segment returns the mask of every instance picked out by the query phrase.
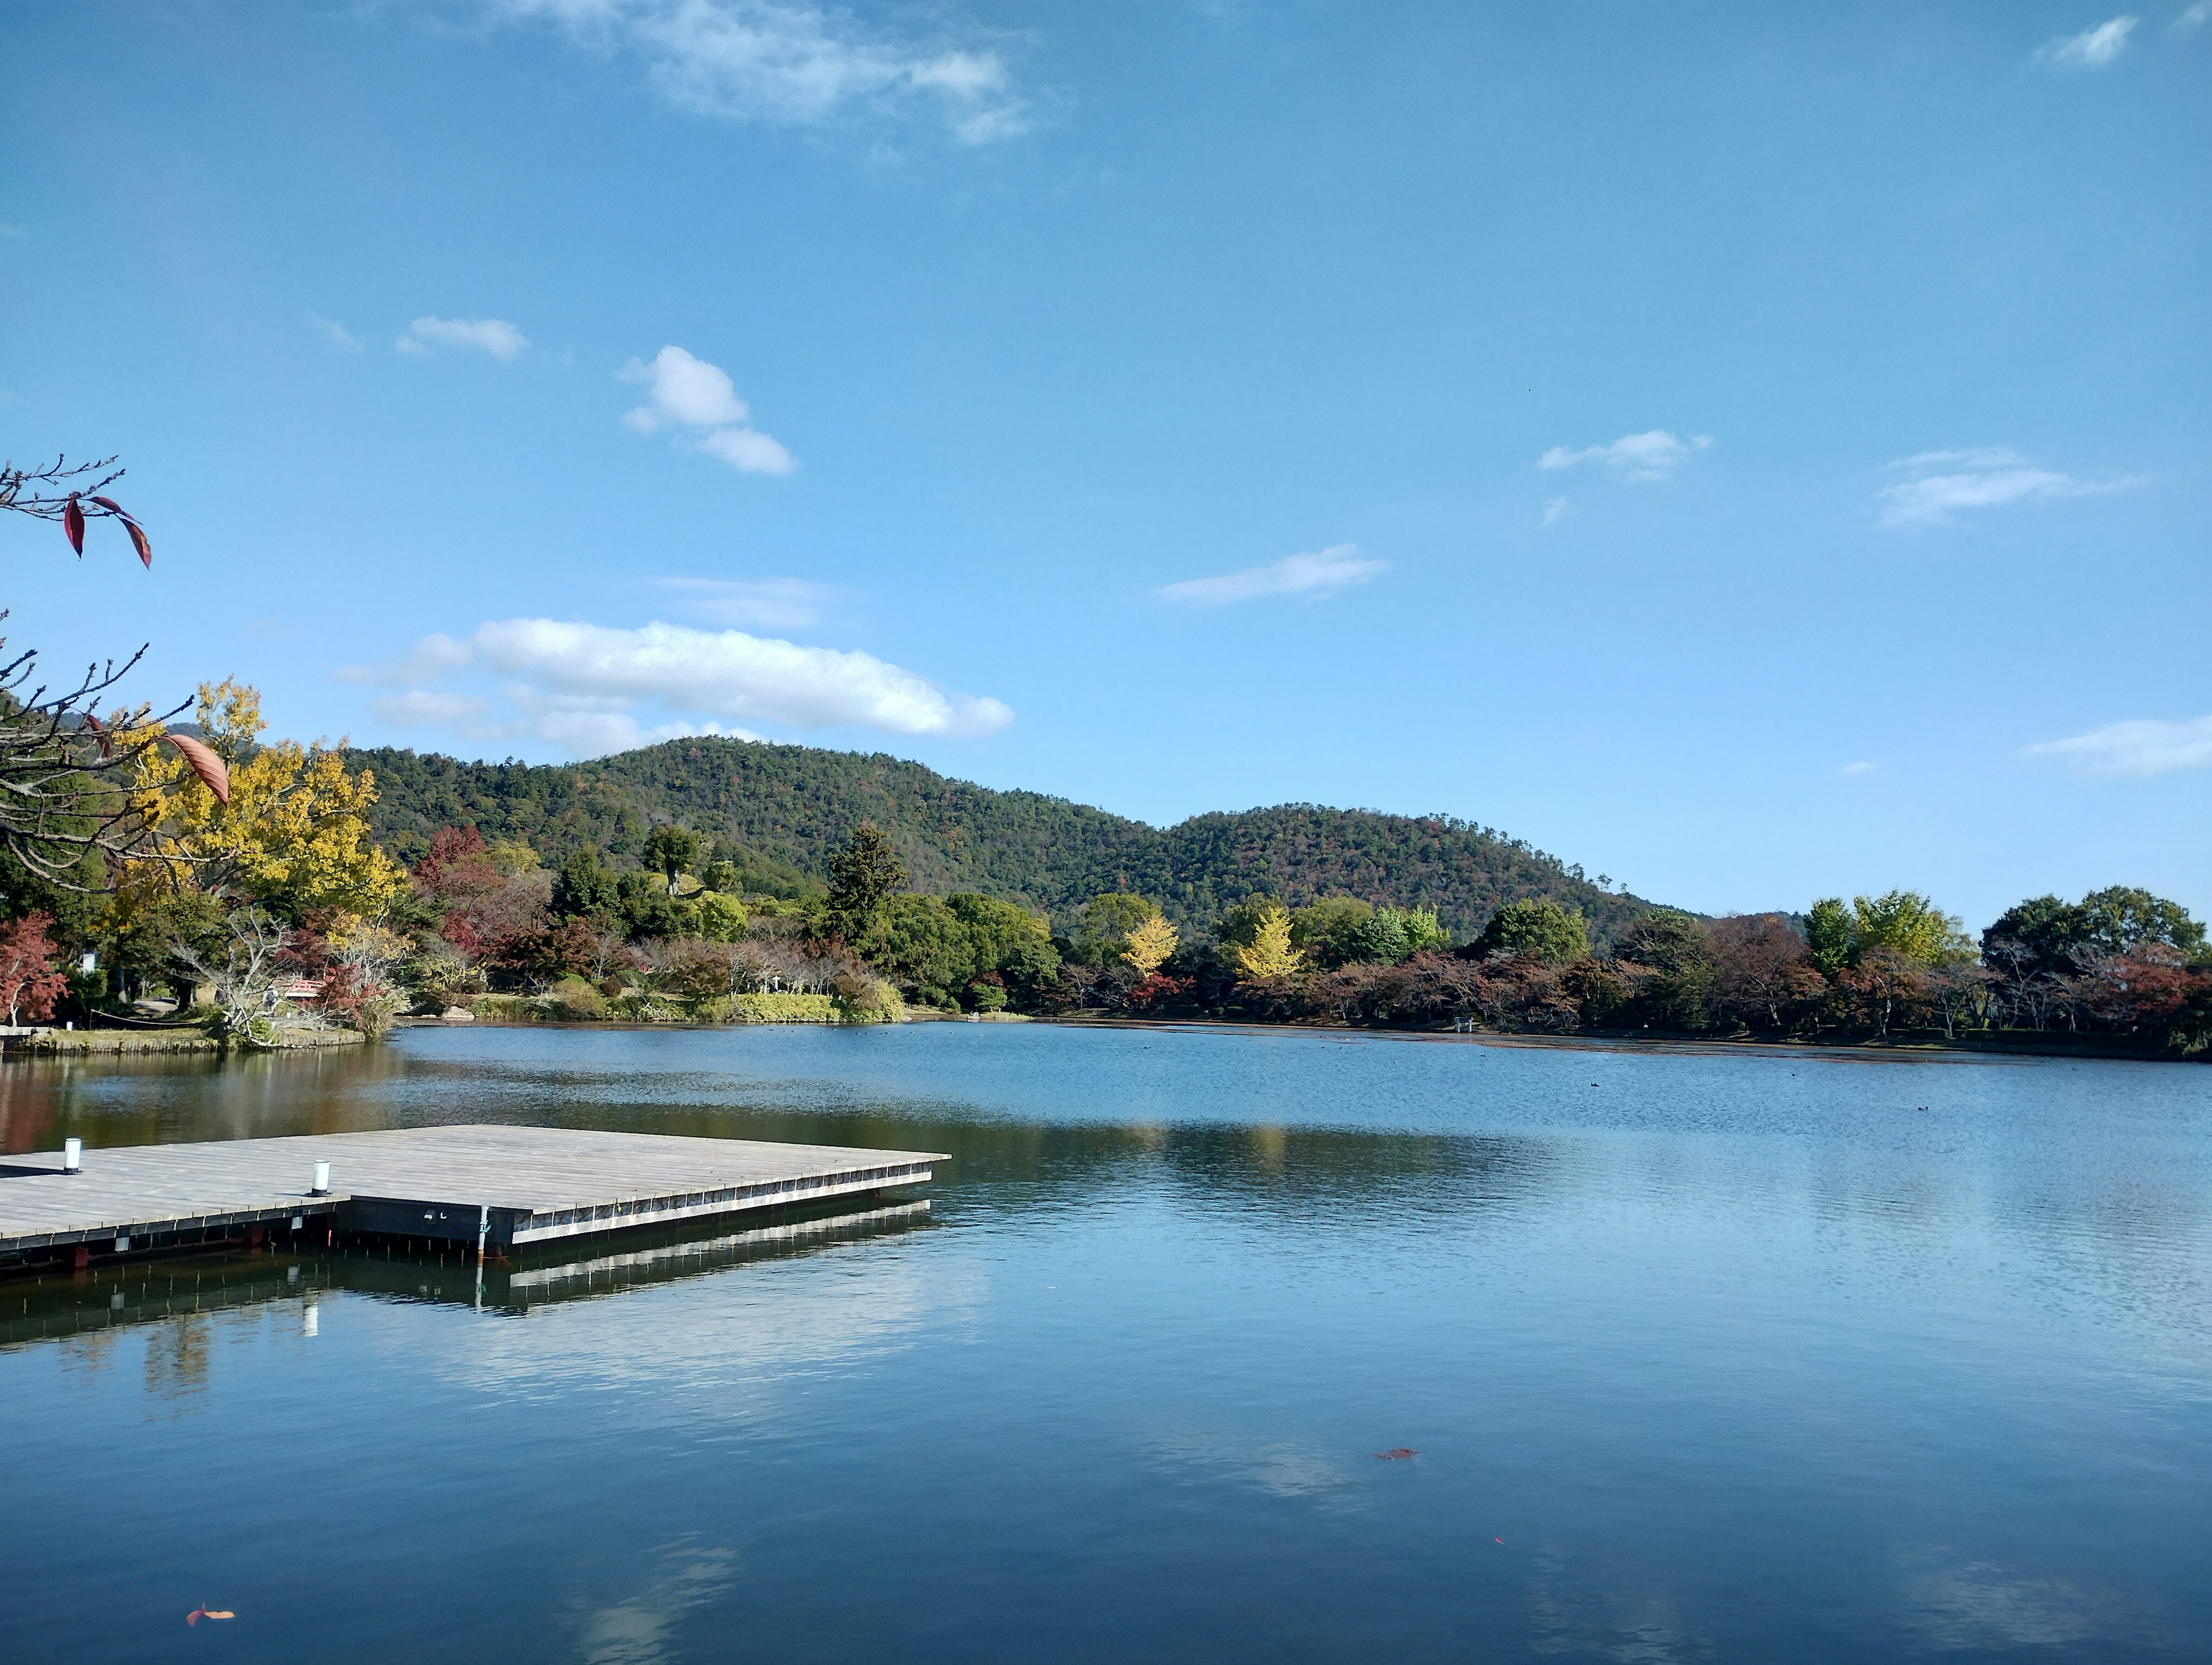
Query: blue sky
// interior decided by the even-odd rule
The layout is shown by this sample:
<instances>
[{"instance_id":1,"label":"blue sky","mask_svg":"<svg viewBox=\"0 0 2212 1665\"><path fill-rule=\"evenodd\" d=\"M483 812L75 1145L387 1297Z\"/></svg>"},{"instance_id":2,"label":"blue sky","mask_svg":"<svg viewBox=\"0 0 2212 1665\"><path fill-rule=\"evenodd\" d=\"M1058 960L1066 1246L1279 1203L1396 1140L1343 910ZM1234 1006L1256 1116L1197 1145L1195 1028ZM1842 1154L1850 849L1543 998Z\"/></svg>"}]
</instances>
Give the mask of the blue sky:
<instances>
[{"instance_id":1,"label":"blue sky","mask_svg":"<svg viewBox=\"0 0 2212 1665\"><path fill-rule=\"evenodd\" d=\"M1964 6L1020 4L836 9L737 0L387 0L386 4L12 7L0 72L0 447L15 458L120 451L157 555L147 574L104 526L79 564L50 527L10 526L12 635L64 662L151 641L137 690L160 700L226 673L258 683L281 732L548 761L705 729L895 753L988 785L1047 790L1154 821L1292 799L1454 814L1504 829L1648 895L1716 912L1911 885L1980 925L2023 894L2140 882L2212 914L2212 702L2204 650L2212 501L2212 7Z\"/></svg>"}]
</instances>

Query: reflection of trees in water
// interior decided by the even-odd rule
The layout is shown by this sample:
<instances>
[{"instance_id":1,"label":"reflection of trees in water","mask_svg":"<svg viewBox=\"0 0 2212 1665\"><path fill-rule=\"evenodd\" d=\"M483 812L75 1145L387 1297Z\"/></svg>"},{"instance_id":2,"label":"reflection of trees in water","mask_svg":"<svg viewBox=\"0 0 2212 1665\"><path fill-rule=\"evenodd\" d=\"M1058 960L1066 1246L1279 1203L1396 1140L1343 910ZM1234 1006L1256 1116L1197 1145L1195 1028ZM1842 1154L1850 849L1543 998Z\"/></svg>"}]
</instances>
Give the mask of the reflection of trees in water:
<instances>
[{"instance_id":1,"label":"reflection of trees in water","mask_svg":"<svg viewBox=\"0 0 2212 1665\"><path fill-rule=\"evenodd\" d=\"M182 1402L206 1391L212 1350L210 1320L205 1314L191 1314L171 1319L147 1329L144 1358L145 1389L148 1398L181 1409Z\"/></svg>"},{"instance_id":2,"label":"reflection of trees in water","mask_svg":"<svg viewBox=\"0 0 2212 1665\"><path fill-rule=\"evenodd\" d=\"M412 1067L403 1051L377 1044L225 1057L208 1054L9 1060L0 1070L0 1152L13 1153L57 1147L65 1135L82 1136L91 1147L364 1130L392 1125L385 1089Z\"/></svg>"},{"instance_id":3,"label":"reflection of trees in water","mask_svg":"<svg viewBox=\"0 0 2212 1665\"><path fill-rule=\"evenodd\" d=\"M1535 1197L1560 1191L1571 1177L1559 1141L1515 1136L1382 1133L1261 1124L1254 1126L1185 1126L1167 1129L1158 1146L1158 1159L1176 1182L1199 1191L1298 1210L1370 1209L1379 1203L1403 1207L1464 1206Z\"/></svg>"}]
</instances>

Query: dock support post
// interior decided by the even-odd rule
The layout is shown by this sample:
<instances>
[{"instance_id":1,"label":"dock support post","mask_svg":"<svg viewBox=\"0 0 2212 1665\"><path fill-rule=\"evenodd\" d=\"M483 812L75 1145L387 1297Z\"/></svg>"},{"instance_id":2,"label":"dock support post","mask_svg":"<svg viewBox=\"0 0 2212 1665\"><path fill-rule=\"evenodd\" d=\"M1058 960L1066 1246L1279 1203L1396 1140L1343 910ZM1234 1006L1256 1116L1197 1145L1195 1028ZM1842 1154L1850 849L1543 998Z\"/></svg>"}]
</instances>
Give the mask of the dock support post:
<instances>
[{"instance_id":1,"label":"dock support post","mask_svg":"<svg viewBox=\"0 0 2212 1665\"><path fill-rule=\"evenodd\" d=\"M485 1262L489 1222L489 1208L487 1205L480 1205L480 1217L477 1237L477 1263L480 1267Z\"/></svg>"}]
</instances>

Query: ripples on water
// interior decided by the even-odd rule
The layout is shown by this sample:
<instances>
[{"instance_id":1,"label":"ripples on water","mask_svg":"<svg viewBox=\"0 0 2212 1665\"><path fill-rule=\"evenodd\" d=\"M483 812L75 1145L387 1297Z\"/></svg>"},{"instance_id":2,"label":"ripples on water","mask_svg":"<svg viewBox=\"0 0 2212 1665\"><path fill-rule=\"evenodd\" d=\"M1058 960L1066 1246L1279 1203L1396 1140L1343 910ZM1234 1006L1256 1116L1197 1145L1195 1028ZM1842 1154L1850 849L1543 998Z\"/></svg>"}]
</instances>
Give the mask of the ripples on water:
<instances>
[{"instance_id":1,"label":"ripples on water","mask_svg":"<svg viewBox=\"0 0 2212 1665\"><path fill-rule=\"evenodd\" d=\"M14 1063L0 1070L0 1146L10 1151L494 1120L950 1151L926 1213L594 1247L582 1265L515 1272L361 1257L230 1256L0 1291L0 1389L16 1436L3 1486L15 1563L0 1642L8 1659L582 1660L1558 1660L2199 1659L2212 1656L2211 1071L2192 1066L1606 1052L1345 1036L918 1024L891 1030L423 1031L350 1055L102 1069ZM227 1626L180 1623L201 1602L238 1612Z\"/></svg>"}]
</instances>

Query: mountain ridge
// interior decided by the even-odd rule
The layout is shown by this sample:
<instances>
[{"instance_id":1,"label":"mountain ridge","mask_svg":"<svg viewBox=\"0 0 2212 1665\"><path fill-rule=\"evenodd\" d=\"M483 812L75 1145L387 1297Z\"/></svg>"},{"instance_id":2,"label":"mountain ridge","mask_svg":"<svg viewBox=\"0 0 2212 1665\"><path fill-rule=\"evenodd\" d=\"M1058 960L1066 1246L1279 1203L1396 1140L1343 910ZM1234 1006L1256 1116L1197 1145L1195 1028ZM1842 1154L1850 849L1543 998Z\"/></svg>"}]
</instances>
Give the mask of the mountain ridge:
<instances>
[{"instance_id":1,"label":"mountain ridge","mask_svg":"<svg viewBox=\"0 0 2212 1665\"><path fill-rule=\"evenodd\" d=\"M412 861L441 825L473 825L487 838L525 841L550 865L582 848L629 866L652 826L677 821L705 835L761 889L790 894L823 872L829 855L862 819L872 820L892 838L918 890L974 890L1046 911L1063 930L1083 903L1102 890L1127 889L1149 896L1181 924L1203 924L1243 895L1268 890L1294 906L1336 892L1404 907L1432 906L1454 934L1470 939L1503 902L1545 897L1581 908L1597 938L1608 939L1651 903L1590 883L1578 868L1490 828L1446 816L1402 816L1298 803L1199 814L1165 829L1047 793L985 787L886 755L700 736L574 764L472 762L399 748L354 749L349 761L374 771L380 796L369 819L380 843Z\"/></svg>"}]
</instances>

